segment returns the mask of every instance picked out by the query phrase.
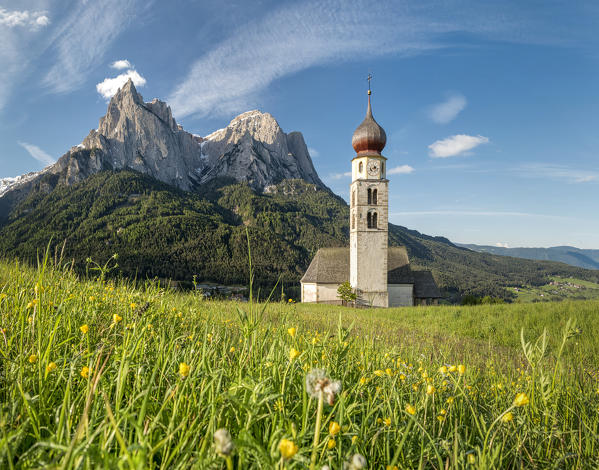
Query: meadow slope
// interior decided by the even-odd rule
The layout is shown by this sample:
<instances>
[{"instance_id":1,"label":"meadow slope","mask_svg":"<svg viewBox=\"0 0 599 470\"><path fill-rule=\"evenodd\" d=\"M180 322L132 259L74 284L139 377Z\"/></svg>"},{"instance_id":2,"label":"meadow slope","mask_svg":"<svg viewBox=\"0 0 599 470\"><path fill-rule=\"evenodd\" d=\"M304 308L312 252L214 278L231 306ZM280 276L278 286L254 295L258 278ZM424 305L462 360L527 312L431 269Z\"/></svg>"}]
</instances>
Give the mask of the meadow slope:
<instances>
[{"instance_id":1,"label":"meadow slope","mask_svg":"<svg viewBox=\"0 0 599 470\"><path fill-rule=\"evenodd\" d=\"M65 267L32 269L16 262L0 261L0 468L322 468L342 469L345 461L363 469L358 453L366 458L368 468L597 468L599 464L597 345L599 301L462 307L439 307L368 310L287 303L257 304L204 301L198 294L167 291L150 282L140 289L125 281L106 281L100 269L97 280L81 280ZM229 430L234 448L221 441L216 448L213 436L220 427ZM524 328L525 348L520 345L520 329ZM537 339L547 327L546 341Z\"/></svg>"}]
</instances>

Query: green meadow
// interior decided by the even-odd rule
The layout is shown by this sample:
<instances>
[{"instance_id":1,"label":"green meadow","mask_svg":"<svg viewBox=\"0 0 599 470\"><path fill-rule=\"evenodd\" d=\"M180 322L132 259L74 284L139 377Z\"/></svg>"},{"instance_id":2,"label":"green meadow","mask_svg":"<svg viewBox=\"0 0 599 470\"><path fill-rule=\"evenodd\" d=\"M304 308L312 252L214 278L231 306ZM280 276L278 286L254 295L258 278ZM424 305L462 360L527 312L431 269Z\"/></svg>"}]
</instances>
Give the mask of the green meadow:
<instances>
[{"instance_id":1,"label":"green meadow","mask_svg":"<svg viewBox=\"0 0 599 470\"><path fill-rule=\"evenodd\" d=\"M595 468L599 467L599 300L469 306L447 306L368 310L284 302L243 303L210 301L195 293L167 290L152 282L134 286L130 281L105 279L103 270L94 271L94 279L80 279L67 267L43 263L35 269L14 261L0 261L0 468L195 468L380 469Z\"/></svg>"}]
</instances>

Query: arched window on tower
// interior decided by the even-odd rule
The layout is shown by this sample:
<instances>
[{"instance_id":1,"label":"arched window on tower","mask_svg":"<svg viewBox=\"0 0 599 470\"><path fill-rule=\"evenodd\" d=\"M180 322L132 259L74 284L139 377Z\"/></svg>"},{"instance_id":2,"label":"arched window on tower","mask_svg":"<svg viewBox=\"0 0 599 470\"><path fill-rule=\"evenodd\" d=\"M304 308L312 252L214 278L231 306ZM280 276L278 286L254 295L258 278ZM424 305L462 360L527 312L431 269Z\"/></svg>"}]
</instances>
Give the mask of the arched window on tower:
<instances>
[{"instance_id":1,"label":"arched window on tower","mask_svg":"<svg viewBox=\"0 0 599 470\"><path fill-rule=\"evenodd\" d=\"M381 163L381 177L384 178L385 176L385 163L383 160Z\"/></svg>"},{"instance_id":2,"label":"arched window on tower","mask_svg":"<svg viewBox=\"0 0 599 470\"><path fill-rule=\"evenodd\" d=\"M359 165L359 173L361 174L363 171L363 162L360 162Z\"/></svg>"},{"instance_id":3,"label":"arched window on tower","mask_svg":"<svg viewBox=\"0 0 599 470\"><path fill-rule=\"evenodd\" d=\"M377 214L375 211L372 215L372 228L377 228Z\"/></svg>"},{"instance_id":4,"label":"arched window on tower","mask_svg":"<svg viewBox=\"0 0 599 470\"><path fill-rule=\"evenodd\" d=\"M376 205L377 203L377 189L374 189L372 192L372 204Z\"/></svg>"},{"instance_id":5,"label":"arched window on tower","mask_svg":"<svg viewBox=\"0 0 599 470\"><path fill-rule=\"evenodd\" d=\"M369 211L367 214L367 228L372 228L372 215Z\"/></svg>"},{"instance_id":6,"label":"arched window on tower","mask_svg":"<svg viewBox=\"0 0 599 470\"><path fill-rule=\"evenodd\" d=\"M367 191L367 202L369 205L372 204L372 192L371 188L368 188Z\"/></svg>"}]
</instances>

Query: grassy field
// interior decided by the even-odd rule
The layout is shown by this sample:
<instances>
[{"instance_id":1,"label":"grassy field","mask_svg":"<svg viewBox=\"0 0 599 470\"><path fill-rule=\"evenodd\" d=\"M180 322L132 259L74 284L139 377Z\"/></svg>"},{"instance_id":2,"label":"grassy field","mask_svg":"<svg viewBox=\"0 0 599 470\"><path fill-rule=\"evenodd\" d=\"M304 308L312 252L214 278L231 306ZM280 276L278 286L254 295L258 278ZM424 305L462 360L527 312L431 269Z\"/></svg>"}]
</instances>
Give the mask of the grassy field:
<instances>
[{"instance_id":1,"label":"grassy field","mask_svg":"<svg viewBox=\"0 0 599 470\"><path fill-rule=\"evenodd\" d=\"M599 284L592 282L573 278L553 277L551 282L542 286L529 286L517 288L512 287L508 289L516 294L518 301L527 302L552 302L566 300L580 300L599 299Z\"/></svg>"},{"instance_id":2,"label":"grassy field","mask_svg":"<svg viewBox=\"0 0 599 470\"><path fill-rule=\"evenodd\" d=\"M371 310L289 303L260 304L204 301L196 294L166 291L151 283L138 290L126 282L79 280L66 269L45 267L32 269L13 262L0 263L0 468L326 468L415 468L599 468L599 301Z\"/></svg>"}]
</instances>

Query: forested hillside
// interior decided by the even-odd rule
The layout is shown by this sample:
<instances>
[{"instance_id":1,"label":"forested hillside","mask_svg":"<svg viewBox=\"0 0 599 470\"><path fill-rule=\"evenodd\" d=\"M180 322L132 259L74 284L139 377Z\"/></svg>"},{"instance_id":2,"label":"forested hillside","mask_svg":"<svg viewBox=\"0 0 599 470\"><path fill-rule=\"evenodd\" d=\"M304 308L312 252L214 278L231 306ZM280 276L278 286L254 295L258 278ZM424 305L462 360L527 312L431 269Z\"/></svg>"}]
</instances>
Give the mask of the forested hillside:
<instances>
[{"instance_id":1,"label":"forested hillside","mask_svg":"<svg viewBox=\"0 0 599 470\"><path fill-rule=\"evenodd\" d=\"M75 261L76 270L84 272L86 257L102 263L117 252L120 273L140 279L159 277L191 282L195 274L198 280L244 285L248 280L246 226L249 230L256 281L263 286L271 286L280 278L289 294L297 296L300 279L317 249L326 246L340 246L348 244L348 205L332 193L300 180L288 180L268 189L264 194L255 192L246 185L221 180L202 187L200 193L185 192L133 171L100 173L72 186L60 186L48 193L43 178L30 194L13 212L0 230L0 250L5 256L34 261L51 239L54 247L64 247L64 256ZM599 271L591 271L551 262L539 262L475 252L456 246L443 237L430 237L405 228L390 225L390 245L406 245L413 265L430 269L448 297L455 300L462 294L487 295L509 298L513 295L504 286L545 284L549 276L556 275L599 281Z\"/></svg>"}]
</instances>

